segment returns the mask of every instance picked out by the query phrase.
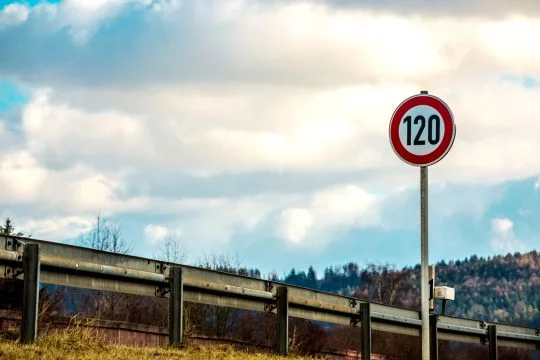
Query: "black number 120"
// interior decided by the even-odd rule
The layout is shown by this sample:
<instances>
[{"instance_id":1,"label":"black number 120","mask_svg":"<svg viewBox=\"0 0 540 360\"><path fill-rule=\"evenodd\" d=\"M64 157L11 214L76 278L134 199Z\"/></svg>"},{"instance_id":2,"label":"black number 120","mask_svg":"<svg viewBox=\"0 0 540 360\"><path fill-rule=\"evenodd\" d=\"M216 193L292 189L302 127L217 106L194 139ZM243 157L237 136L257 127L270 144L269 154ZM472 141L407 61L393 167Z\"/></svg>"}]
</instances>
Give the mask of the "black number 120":
<instances>
[{"instance_id":1,"label":"black number 120","mask_svg":"<svg viewBox=\"0 0 540 360\"><path fill-rule=\"evenodd\" d=\"M435 145L439 142L440 138L440 127L441 123L440 119L438 115L434 114L429 117L428 122L428 141L431 145ZM420 139L426 125L424 116L419 115L414 118L414 124L416 125L420 122L420 126L417 133L414 139L414 145L425 145L425 140ZM412 121L413 121L411 116L407 116L403 120L407 127L407 145L411 145L412 139Z\"/></svg>"}]
</instances>

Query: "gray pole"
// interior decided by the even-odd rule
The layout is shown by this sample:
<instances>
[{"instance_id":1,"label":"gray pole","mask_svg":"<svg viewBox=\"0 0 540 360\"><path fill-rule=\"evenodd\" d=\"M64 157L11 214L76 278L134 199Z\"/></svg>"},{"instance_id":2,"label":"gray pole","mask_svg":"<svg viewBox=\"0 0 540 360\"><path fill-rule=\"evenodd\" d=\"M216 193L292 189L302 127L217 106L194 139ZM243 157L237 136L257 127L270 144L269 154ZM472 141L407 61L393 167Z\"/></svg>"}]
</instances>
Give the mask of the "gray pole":
<instances>
[{"instance_id":1,"label":"gray pole","mask_svg":"<svg viewBox=\"0 0 540 360\"><path fill-rule=\"evenodd\" d=\"M172 266L170 270L169 287L170 291L169 306L169 344L174 346L179 345L182 341L183 331L182 327L183 319L183 272L181 266Z\"/></svg>"},{"instance_id":2,"label":"gray pole","mask_svg":"<svg viewBox=\"0 0 540 360\"><path fill-rule=\"evenodd\" d=\"M427 166L422 166L420 170L421 174L421 224L421 309L422 331L422 360L430 360L429 324L429 314L428 281L428 265L429 261L428 256L428 170Z\"/></svg>"},{"instance_id":3,"label":"gray pole","mask_svg":"<svg viewBox=\"0 0 540 360\"><path fill-rule=\"evenodd\" d=\"M37 336L38 318L39 292L39 279L40 275L39 252L39 245L35 244L28 244L24 246L23 255L23 271L24 275L23 294L23 309L21 325L21 341L24 343L31 343L35 341Z\"/></svg>"},{"instance_id":4,"label":"gray pole","mask_svg":"<svg viewBox=\"0 0 540 360\"><path fill-rule=\"evenodd\" d=\"M278 328L278 341L277 346L279 355L288 355L288 323L289 317L288 312L289 308L288 299L288 288L285 286L281 286L277 288L277 306Z\"/></svg>"},{"instance_id":5,"label":"gray pole","mask_svg":"<svg viewBox=\"0 0 540 360\"><path fill-rule=\"evenodd\" d=\"M421 166L420 171L420 175L421 225L421 315L422 327L421 332L422 346L422 360L430 360L430 344L429 337L430 333L429 326L429 305L428 282L428 267L429 263L428 250L428 170L427 166ZM421 94L427 94L429 91L421 91Z\"/></svg>"},{"instance_id":6,"label":"gray pole","mask_svg":"<svg viewBox=\"0 0 540 360\"><path fill-rule=\"evenodd\" d=\"M372 355L371 336L371 320L370 303L363 303L360 305L361 313L361 324L362 344L361 353L362 359L371 359Z\"/></svg>"},{"instance_id":7,"label":"gray pole","mask_svg":"<svg viewBox=\"0 0 540 360\"><path fill-rule=\"evenodd\" d=\"M488 331L489 359L492 360L498 360L497 343L497 332L496 325L488 325Z\"/></svg>"}]
</instances>

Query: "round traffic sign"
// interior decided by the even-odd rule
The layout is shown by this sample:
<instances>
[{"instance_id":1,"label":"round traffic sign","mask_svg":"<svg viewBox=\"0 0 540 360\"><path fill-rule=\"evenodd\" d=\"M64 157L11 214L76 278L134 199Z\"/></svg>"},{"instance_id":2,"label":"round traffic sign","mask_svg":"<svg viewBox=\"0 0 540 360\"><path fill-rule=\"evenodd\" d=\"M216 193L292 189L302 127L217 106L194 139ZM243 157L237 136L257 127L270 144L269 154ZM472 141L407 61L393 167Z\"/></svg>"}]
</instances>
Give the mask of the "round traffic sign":
<instances>
[{"instance_id":1,"label":"round traffic sign","mask_svg":"<svg viewBox=\"0 0 540 360\"><path fill-rule=\"evenodd\" d=\"M445 102L435 96L426 94L419 94L408 98L397 107L392 116L389 129L390 142L396 155L408 164L416 166L425 166L432 165L441 160L448 152L452 146L454 141L456 130L452 112Z\"/></svg>"}]
</instances>

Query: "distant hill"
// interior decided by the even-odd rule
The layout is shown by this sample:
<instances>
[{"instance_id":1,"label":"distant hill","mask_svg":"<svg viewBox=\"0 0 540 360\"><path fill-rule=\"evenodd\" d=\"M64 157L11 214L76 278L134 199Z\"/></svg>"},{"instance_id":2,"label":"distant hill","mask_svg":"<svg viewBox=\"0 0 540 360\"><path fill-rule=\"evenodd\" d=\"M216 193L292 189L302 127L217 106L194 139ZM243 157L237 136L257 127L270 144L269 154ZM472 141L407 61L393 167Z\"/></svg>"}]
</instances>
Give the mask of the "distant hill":
<instances>
[{"instance_id":1,"label":"distant hill","mask_svg":"<svg viewBox=\"0 0 540 360\"><path fill-rule=\"evenodd\" d=\"M456 300L447 303L446 314L488 321L492 321L540 327L540 255L535 251L525 253L517 253L485 258L474 255L463 260L436 263L436 285L446 285L456 288ZM312 267L306 272L293 270L282 280L290 284L348 295L353 295L373 301L412 308L419 308L419 266L397 269L387 265L371 265L361 269L356 263L350 263L343 266L326 268L322 279L318 279ZM440 313L440 303L436 310Z\"/></svg>"}]
</instances>

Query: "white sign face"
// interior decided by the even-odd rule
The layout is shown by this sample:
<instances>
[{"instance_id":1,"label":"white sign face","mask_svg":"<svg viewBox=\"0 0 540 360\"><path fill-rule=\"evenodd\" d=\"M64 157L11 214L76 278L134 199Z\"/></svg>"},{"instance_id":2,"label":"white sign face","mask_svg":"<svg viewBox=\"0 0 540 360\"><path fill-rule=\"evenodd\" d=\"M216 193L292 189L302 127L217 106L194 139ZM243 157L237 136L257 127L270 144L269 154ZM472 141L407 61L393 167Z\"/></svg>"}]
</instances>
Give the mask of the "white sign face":
<instances>
[{"instance_id":1,"label":"white sign face","mask_svg":"<svg viewBox=\"0 0 540 360\"><path fill-rule=\"evenodd\" d=\"M402 145L411 153L417 155L426 155L431 153L440 145L445 133L445 127L440 113L432 107L425 105L418 105L407 111L400 121L399 134L399 138Z\"/></svg>"},{"instance_id":2,"label":"white sign face","mask_svg":"<svg viewBox=\"0 0 540 360\"><path fill-rule=\"evenodd\" d=\"M455 125L451 111L443 101L431 95L421 94L407 99L399 105L391 118L389 132L391 145L397 156L407 163L416 166L426 166L434 164L444 157L453 145L455 134Z\"/></svg>"}]
</instances>

